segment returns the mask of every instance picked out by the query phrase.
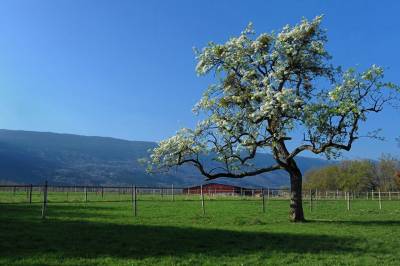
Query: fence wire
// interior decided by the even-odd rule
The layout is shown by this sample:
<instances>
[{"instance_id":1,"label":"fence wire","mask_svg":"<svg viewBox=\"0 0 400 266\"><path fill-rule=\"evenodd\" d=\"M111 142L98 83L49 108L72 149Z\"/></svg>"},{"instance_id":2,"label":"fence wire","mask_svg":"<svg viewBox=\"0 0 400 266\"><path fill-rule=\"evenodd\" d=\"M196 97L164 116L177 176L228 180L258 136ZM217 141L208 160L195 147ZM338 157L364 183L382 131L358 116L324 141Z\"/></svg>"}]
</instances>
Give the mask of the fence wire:
<instances>
[{"instance_id":1,"label":"fence wire","mask_svg":"<svg viewBox=\"0 0 400 266\"><path fill-rule=\"evenodd\" d=\"M142 201L201 201L203 194L204 200L257 200L264 198L267 200L290 200L290 192L288 189L268 188L240 188L236 187L225 189L226 188L200 187L190 188L173 186L167 187L115 186L59 186L49 185L46 189L44 185L0 185L0 203L43 203L44 199L44 190L47 189L47 203L90 202L128 202L133 200ZM303 200L348 200L346 199L355 200L359 199L368 200L400 200L400 191L369 191L357 192L334 190L336 191L330 191L310 190L308 191L303 191Z\"/></svg>"}]
</instances>

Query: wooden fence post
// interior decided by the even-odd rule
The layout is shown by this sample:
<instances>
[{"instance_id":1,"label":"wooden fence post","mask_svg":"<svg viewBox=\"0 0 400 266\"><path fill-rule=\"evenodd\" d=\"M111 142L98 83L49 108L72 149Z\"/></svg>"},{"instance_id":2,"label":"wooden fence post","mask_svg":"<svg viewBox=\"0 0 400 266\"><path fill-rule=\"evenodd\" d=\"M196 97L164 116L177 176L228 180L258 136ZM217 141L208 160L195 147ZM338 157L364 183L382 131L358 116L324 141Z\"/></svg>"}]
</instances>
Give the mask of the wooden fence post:
<instances>
[{"instance_id":1,"label":"wooden fence post","mask_svg":"<svg viewBox=\"0 0 400 266\"><path fill-rule=\"evenodd\" d=\"M132 190L131 192L132 194L133 214L136 218L137 214L137 199L136 186L132 186Z\"/></svg>"},{"instance_id":2,"label":"wooden fence post","mask_svg":"<svg viewBox=\"0 0 400 266\"><path fill-rule=\"evenodd\" d=\"M30 184L29 191L29 204L32 204L32 194L33 186L34 185Z\"/></svg>"},{"instance_id":3,"label":"wooden fence post","mask_svg":"<svg viewBox=\"0 0 400 266\"><path fill-rule=\"evenodd\" d=\"M43 189L43 197L42 214L42 219L45 219L46 218L47 202L47 195L48 183L46 179Z\"/></svg>"},{"instance_id":4,"label":"wooden fence post","mask_svg":"<svg viewBox=\"0 0 400 266\"><path fill-rule=\"evenodd\" d=\"M104 187L101 187L101 197L103 200L104 196Z\"/></svg>"},{"instance_id":5,"label":"wooden fence post","mask_svg":"<svg viewBox=\"0 0 400 266\"><path fill-rule=\"evenodd\" d=\"M89 201L88 200L87 189L86 185L84 188L85 198L85 202Z\"/></svg>"},{"instance_id":6,"label":"wooden fence post","mask_svg":"<svg viewBox=\"0 0 400 266\"><path fill-rule=\"evenodd\" d=\"M138 191L136 185L134 188L134 198L135 206L134 210L135 212L135 216L137 216L137 197Z\"/></svg>"},{"instance_id":7,"label":"wooden fence post","mask_svg":"<svg viewBox=\"0 0 400 266\"><path fill-rule=\"evenodd\" d=\"M132 206L133 208L134 200L134 187L132 184L131 189L131 198Z\"/></svg>"},{"instance_id":8,"label":"wooden fence post","mask_svg":"<svg viewBox=\"0 0 400 266\"><path fill-rule=\"evenodd\" d=\"M262 195L262 210L264 214L265 212L265 201L264 188L262 188L262 193L261 191Z\"/></svg>"},{"instance_id":9,"label":"wooden fence post","mask_svg":"<svg viewBox=\"0 0 400 266\"><path fill-rule=\"evenodd\" d=\"M201 203L203 215L205 215L205 211L204 198L203 189L203 185L200 186L201 198Z\"/></svg>"},{"instance_id":10,"label":"wooden fence post","mask_svg":"<svg viewBox=\"0 0 400 266\"><path fill-rule=\"evenodd\" d=\"M171 190L172 201L174 201L174 186L172 183Z\"/></svg>"},{"instance_id":11,"label":"wooden fence post","mask_svg":"<svg viewBox=\"0 0 400 266\"><path fill-rule=\"evenodd\" d=\"M351 206L350 205L350 192L347 192L347 210L349 211Z\"/></svg>"},{"instance_id":12,"label":"wooden fence post","mask_svg":"<svg viewBox=\"0 0 400 266\"><path fill-rule=\"evenodd\" d=\"M381 196L381 192L379 188L378 192L379 206L380 211L382 209Z\"/></svg>"},{"instance_id":13,"label":"wooden fence post","mask_svg":"<svg viewBox=\"0 0 400 266\"><path fill-rule=\"evenodd\" d=\"M312 191L310 188L310 212L314 211L313 210L313 202Z\"/></svg>"},{"instance_id":14,"label":"wooden fence post","mask_svg":"<svg viewBox=\"0 0 400 266\"><path fill-rule=\"evenodd\" d=\"M371 193L371 199L374 200L374 190L372 190Z\"/></svg>"}]
</instances>

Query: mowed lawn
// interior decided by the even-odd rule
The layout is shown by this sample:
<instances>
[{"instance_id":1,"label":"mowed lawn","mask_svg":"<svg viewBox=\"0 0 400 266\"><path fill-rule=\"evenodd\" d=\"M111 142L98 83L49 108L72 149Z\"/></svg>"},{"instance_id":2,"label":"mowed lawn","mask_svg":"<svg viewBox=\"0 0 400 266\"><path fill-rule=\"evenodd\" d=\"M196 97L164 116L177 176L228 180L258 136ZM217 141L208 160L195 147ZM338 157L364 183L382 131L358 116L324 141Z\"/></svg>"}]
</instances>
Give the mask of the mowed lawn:
<instances>
[{"instance_id":1,"label":"mowed lawn","mask_svg":"<svg viewBox=\"0 0 400 266\"><path fill-rule=\"evenodd\" d=\"M296 224L288 223L288 200L271 200L266 202L266 213L262 213L261 199L245 200L209 199L205 202L206 216L202 216L201 203L197 197L190 200L177 196L173 203L169 196L155 201L139 196L137 217L133 216L131 202L52 203L51 199L48 208L48 218L44 221L40 220L41 206L38 202L31 205L24 203L8 203L0 204L0 265L182 265L275 265L279 264L304 265L400 265L400 200L383 200L382 211L378 209L378 201L356 200L352 201L352 209L347 212L345 200L315 202L314 211L310 213L308 201L303 201L308 223Z\"/></svg>"}]
</instances>

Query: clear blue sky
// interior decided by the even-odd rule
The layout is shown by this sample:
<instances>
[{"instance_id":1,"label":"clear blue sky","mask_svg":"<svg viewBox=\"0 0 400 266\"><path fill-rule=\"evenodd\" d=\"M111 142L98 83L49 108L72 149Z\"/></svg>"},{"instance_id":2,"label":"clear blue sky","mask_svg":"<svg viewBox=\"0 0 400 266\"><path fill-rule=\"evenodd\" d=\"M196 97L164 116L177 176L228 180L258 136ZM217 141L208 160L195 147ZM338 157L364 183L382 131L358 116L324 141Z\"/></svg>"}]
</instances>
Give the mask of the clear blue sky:
<instances>
[{"instance_id":1,"label":"clear blue sky","mask_svg":"<svg viewBox=\"0 0 400 266\"><path fill-rule=\"evenodd\" d=\"M202 47L209 41L221 42L239 33L249 21L253 22L257 32L279 29L286 24L295 24L303 17L312 18L320 13L325 15L323 26L328 29L328 49L334 58L334 62L347 67L357 65L361 69L374 63L387 67L386 78L400 85L400 34L400 1L274 1L121 1L71 1L4 1L0 1L0 128L58 132L117 137L135 140L158 141L171 135L181 126L192 127L197 119L191 114L191 109L210 80L206 78L198 78L194 71L195 62L192 46ZM400 134L400 110L389 109L383 113L372 117L365 129L382 128L387 141L383 142L363 140L355 144L353 151L345 154L349 158L377 158L383 152L400 155L400 150L393 139Z\"/></svg>"}]
</instances>

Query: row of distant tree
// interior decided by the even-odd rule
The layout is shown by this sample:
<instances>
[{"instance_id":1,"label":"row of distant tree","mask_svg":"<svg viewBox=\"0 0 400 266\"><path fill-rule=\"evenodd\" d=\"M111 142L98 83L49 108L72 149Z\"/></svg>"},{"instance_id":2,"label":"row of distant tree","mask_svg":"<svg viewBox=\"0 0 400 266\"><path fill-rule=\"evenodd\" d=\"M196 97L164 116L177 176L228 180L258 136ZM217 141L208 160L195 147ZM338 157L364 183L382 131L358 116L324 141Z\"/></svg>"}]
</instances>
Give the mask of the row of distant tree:
<instances>
[{"instance_id":1,"label":"row of distant tree","mask_svg":"<svg viewBox=\"0 0 400 266\"><path fill-rule=\"evenodd\" d=\"M400 190L400 160L397 158L389 154L384 154L378 161L366 160L351 160L343 161L338 164L327 166L323 168L309 171L305 176L304 189L336 190L337 189L341 190L360 191L375 190L379 189L383 191L391 191Z\"/></svg>"}]
</instances>

